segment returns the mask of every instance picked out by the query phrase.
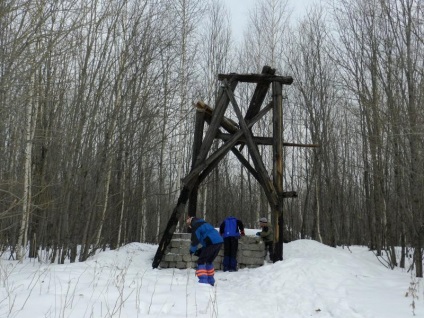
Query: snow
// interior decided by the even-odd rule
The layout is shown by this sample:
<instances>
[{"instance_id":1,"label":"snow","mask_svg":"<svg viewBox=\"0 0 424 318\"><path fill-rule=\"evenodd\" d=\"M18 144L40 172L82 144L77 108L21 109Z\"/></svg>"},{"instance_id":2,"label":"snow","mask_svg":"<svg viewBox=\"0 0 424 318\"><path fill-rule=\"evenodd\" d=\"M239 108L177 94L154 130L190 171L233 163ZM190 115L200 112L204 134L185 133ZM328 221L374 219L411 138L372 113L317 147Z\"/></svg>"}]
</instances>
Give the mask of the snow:
<instances>
[{"instance_id":1,"label":"snow","mask_svg":"<svg viewBox=\"0 0 424 318\"><path fill-rule=\"evenodd\" d=\"M306 317L389 318L412 317L424 317L423 282L404 270L398 268L391 270L385 267L366 247L332 248L311 240L297 240L284 245L284 260L273 264L267 263L257 269L242 269L237 272L215 272L216 286L198 284L194 269L153 269L151 264L158 245L131 243L116 250L100 252L85 262L61 265L44 263L28 259L22 264L4 259L8 256L3 254L0 264L0 317L26 318L51 317L94 317L224 317L284 317L289 318ZM247 230L248 235L258 230Z\"/></svg>"}]
</instances>

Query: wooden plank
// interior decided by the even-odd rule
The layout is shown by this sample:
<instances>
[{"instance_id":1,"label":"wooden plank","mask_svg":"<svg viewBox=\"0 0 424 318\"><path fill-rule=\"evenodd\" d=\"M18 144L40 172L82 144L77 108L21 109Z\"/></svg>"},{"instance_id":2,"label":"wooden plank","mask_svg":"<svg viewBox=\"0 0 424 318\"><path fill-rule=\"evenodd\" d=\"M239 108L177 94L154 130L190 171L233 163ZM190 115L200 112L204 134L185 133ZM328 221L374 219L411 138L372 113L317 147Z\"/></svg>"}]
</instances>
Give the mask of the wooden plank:
<instances>
[{"instance_id":1,"label":"wooden plank","mask_svg":"<svg viewBox=\"0 0 424 318\"><path fill-rule=\"evenodd\" d=\"M282 101L282 88L281 83L277 82L272 82L273 98L273 178L274 186L278 194L281 194L283 191L283 124Z\"/></svg>"},{"instance_id":2,"label":"wooden plank","mask_svg":"<svg viewBox=\"0 0 424 318\"><path fill-rule=\"evenodd\" d=\"M312 147L317 148L315 147L320 147L320 145L316 144L305 144L293 143L283 142L283 146L298 147Z\"/></svg>"},{"instance_id":3,"label":"wooden plank","mask_svg":"<svg viewBox=\"0 0 424 318\"><path fill-rule=\"evenodd\" d=\"M202 144L203 138L205 119L205 113L200 111L196 111L195 119L195 123L193 141L193 149L192 147L193 152L191 168L195 166L196 159L200 150Z\"/></svg>"},{"instance_id":4,"label":"wooden plank","mask_svg":"<svg viewBox=\"0 0 424 318\"><path fill-rule=\"evenodd\" d=\"M269 82L278 82L285 85L291 85L293 82L293 78L290 76L281 76L262 74L241 74L232 73L228 74L218 74L218 80L222 81L231 79L235 80L239 82L257 83L264 82L262 83Z\"/></svg>"},{"instance_id":5,"label":"wooden plank","mask_svg":"<svg viewBox=\"0 0 424 318\"><path fill-rule=\"evenodd\" d=\"M263 145L272 145L273 143L273 138L271 137L261 137L253 136L253 139L256 144ZM228 140L231 138L232 134L218 133L216 137L216 138L220 139L224 141ZM243 135L239 140L239 143L245 144L246 143L246 139Z\"/></svg>"},{"instance_id":6,"label":"wooden plank","mask_svg":"<svg viewBox=\"0 0 424 318\"><path fill-rule=\"evenodd\" d=\"M267 137L253 136L254 142L260 145L273 145L273 137ZM293 147L319 147L319 145L315 144L303 144L293 143L283 142L283 146L286 147L286 146ZM218 132L216 138L220 139L224 141L228 140L231 138L232 134L228 134L220 132ZM239 139L240 143L244 144L247 142L246 141L245 137L242 137Z\"/></svg>"},{"instance_id":7,"label":"wooden plank","mask_svg":"<svg viewBox=\"0 0 424 318\"><path fill-rule=\"evenodd\" d=\"M277 204L273 208L272 219L272 223L274 227L274 255L273 260L274 262L283 260L283 203L283 127L282 95L282 83L275 81L272 84L273 110L273 167L273 182L278 198Z\"/></svg>"},{"instance_id":8,"label":"wooden plank","mask_svg":"<svg viewBox=\"0 0 424 318\"><path fill-rule=\"evenodd\" d=\"M205 112L200 111L196 111L195 120L194 134L193 139L192 156L192 160L191 169L194 169L196 159L200 151L201 146L203 138L203 134L205 123ZM196 216L197 207L198 189L199 182L197 182L190 193L188 207L188 216Z\"/></svg>"},{"instance_id":9,"label":"wooden plank","mask_svg":"<svg viewBox=\"0 0 424 318\"><path fill-rule=\"evenodd\" d=\"M297 198L298 196L297 192L293 191L289 191L287 192L283 192L282 197L285 198Z\"/></svg>"}]
</instances>

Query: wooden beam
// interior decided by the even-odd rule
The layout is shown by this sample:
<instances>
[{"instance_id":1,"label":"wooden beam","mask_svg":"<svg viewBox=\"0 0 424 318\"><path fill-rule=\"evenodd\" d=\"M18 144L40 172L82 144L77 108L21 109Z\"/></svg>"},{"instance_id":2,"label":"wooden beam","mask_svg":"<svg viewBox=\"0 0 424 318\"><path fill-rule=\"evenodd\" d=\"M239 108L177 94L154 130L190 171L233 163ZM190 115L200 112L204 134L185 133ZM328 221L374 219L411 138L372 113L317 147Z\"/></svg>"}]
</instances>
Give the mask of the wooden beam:
<instances>
[{"instance_id":1,"label":"wooden beam","mask_svg":"<svg viewBox=\"0 0 424 318\"><path fill-rule=\"evenodd\" d=\"M254 141L258 144L263 145L273 145L273 137L269 137L253 136ZM301 144L293 143L283 142L283 146L286 147L319 147L319 145L315 144ZM224 141L229 140L232 136L232 134L228 134L220 132L216 135L216 139L220 139ZM240 141L239 143L245 144L246 142L246 137L242 137L238 140Z\"/></svg>"},{"instance_id":2,"label":"wooden beam","mask_svg":"<svg viewBox=\"0 0 424 318\"><path fill-rule=\"evenodd\" d=\"M263 182L256 170L251 166L247 159L245 159L243 155L237 149L233 147L231 150L236 156L239 160L248 170L263 188L265 185L261 183ZM295 198L298 196L296 191L291 191L289 192L283 192L282 197L285 198Z\"/></svg>"},{"instance_id":3,"label":"wooden beam","mask_svg":"<svg viewBox=\"0 0 424 318\"><path fill-rule=\"evenodd\" d=\"M206 168L218 157L222 156L222 154L228 153L234 145L236 145L242 135L243 137L243 131L239 130L226 142L216 151L203 161L195 164L196 165L185 178L182 179L183 184L190 184L195 181L196 177ZM248 128L252 127L253 125L272 109L272 103L270 103L260 111L252 120L247 123Z\"/></svg>"},{"instance_id":4,"label":"wooden beam","mask_svg":"<svg viewBox=\"0 0 424 318\"><path fill-rule=\"evenodd\" d=\"M272 138L270 137L257 137L253 136L255 143L262 145L272 145ZM228 134L220 132L220 133L217 134L216 138L221 140L225 141L229 140L232 136L234 134ZM239 137L239 143L245 144L246 143L246 139L243 135L240 139Z\"/></svg>"},{"instance_id":5,"label":"wooden beam","mask_svg":"<svg viewBox=\"0 0 424 318\"><path fill-rule=\"evenodd\" d=\"M277 204L271 207L273 211L272 216L272 224L274 228L274 251L273 260L274 262L283 260L283 203L283 127L282 95L282 83L273 80L272 85L273 113L273 179L273 183L278 197Z\"/></svg>"},{"instance_id":6,"label":"wooden beam","mask_svg":"<svg viewBox=\"0 0 424 318\"><path fill-rule=\"evenodd\" d=\"M262 83L269 82L267 83L274 82L278 82L282 84L289 85L293 84L293 78L290 76L277 76L273 75L255 74L241 74L232 73L228 74L218 74L218 80L222 81L223 80L227 79L227 80L231 79L235 80L239 82L257 83L264 82Z\"/></svg>"},{"instance_id":7,"label":"wooden beam","mask_svg":"<svg viewBox=\"0 0 424 318\"><path fill-rule=\"evenodd\" d=\"M153 269L158 267L165 252L166 248L169 244L175 231L178 221L183 214L185 206L189 196L191 189L185 185L182 190L178 199L177 205L174 209L168 222L163 235L160 242L152 263Z\"/></svg>"},{"instance_id":8,"label":"wooden beam","mask_svg":"<svg viewBox=\"0 0 424 318\"><path fill-rule=\"evenodd\" d=\"M255 168L251 166L249 162L243 155L243 154L234 147L231 150L233 153L246 168L258 182L262 185L261 183L261 179Z\"/></svg>"},{"instance_id":9,"label":"wooden beam","mask_svg":"<svg viewBox=\"0 0 424 318\"><path fill-rule=\"evenodd\" d=\"M227 153L228 151L224 152L224 151L219 154L219 155L214 157L211 161L204 169L200 174L198 179L197 184L200 184L207 176L218 164ZM239 160L248 170L259 183L260 183L260 179L257 172L256 171L250 164L248 160L234 147L232 147L231 150ZM230 137L230 138L226 139L227 141L230 140L230 139L232 135L225 134ZM222 132L219 132L218 135L223 134Z\"/></svg>"},{"instance_id":10,"label":"wooden beam","mask_svg":"<svg viewBox=\"0 0 424 318\"><path fill-rule=\"evenodd\" d=\"M267 94L269 88L270 82L266 81L262 81L257 83L256 87L245 115L245 120L249 120L258 113ZM274 76L276 70L268 66L264 66L262 70L261 74L264 75ZM242 144L239 150L242 151L244 144Z\"/></svg>"},{"instance_id":11,"label":"wooden beam","mask_svg":"<svg viewBox=\"0 0 424 318\"><path fill-rule=\"evenodd\" d=\"M282 197L285 198L297 198L298 196L297 192L293 191L289 191L287 192L283 192Z\"/></svg>"},{"instance_id":12,"label":"wooden beam","mask_svg":"<svg viewBox=\"0 0 424 318\"><path fill-rule=\"evenodd\" d=\"M216 109L212 118L208 129L206 133L198 155L196 159L196 166L203 162L206 158L216 134L220 126L220 124L224 116L225 111L227 108L229 103L229 99L222 86L219 91L218 99ZM227 85L229 90L234 91L238 83L238 82L231 79Z\"/></svg>"},{"instance_id":13,"label":"wooden beam","mask_svg":"<svg viewBox=\"0 0 424 318\"><path fill-rule=\"evenodd\" d=\"M264 82L259 82L256 87L251 100L245 116L245 120L249 120L255 116L259 111L266 96L269 89L270 83L271 82L266 81ZM268 66L264 66L261 73L263 75L267 75L274 76L276 70Z\"/></svg>"},{"instance_id":14,"label":"wooden beam","mask_svg":"<svg viewBox=\"0 0 424 318\"><path fill-rule=\"evenodd\" d=\"M240 127L246 139L246 143L248 147L250 153L256 170L261 180L261 184L263 185L264 191L270 203L277 204L277 196L273 185L271 181L268 176L268 173L263 162L258 149L257 145L254 143L252 134L249 128L244 119L240 109L235 99L233 92L226 85L224 88L228 96L237 116L239 121Z\"/></svg>"},{"instance_id":15,"label":"wooden beam","mask_svg":"<svg viewBox=\"0 0 424 318\"><path fill-rule=\"evenodd\" d=\"M193 150L191 168L195 167L195 162L200 150L203 138L203 134L205 123L205 113L201 111L196 111L195 120L194 134L193 139L193 145L192 152ZM189 216L196 216L197 207L198 189L199 181L194 186L189 196L188 213Z\"/></svg>"},{"instance_id":16,"label":"wooden beam","mask_svg":"<svg viewBox=\"0 0 424 318\"><path fill-rule=\"evenodd\" d=\"M213 112L214 112L213 108L209 106L205 103L201 101L198 101L195 105L196 109L199 111L203 111L205 114L205 120L210 124L213 116ZM228 118L224 116L222 119L220 124L222 128L224 128L227 132L231 133L235 133L238 129L238 124L229 118Z\"/></svg>"},{"instance_id":17,"label":"wooden beam","mask_svg":"<svg viewBox=\"0 0 424 318\"><path fill-rule=\"evenodd\" d=\"M319 145L315 144L303 144L293 143L283 142L283 146L298 147L320 147Z\"/></svg>"}]
</instances>

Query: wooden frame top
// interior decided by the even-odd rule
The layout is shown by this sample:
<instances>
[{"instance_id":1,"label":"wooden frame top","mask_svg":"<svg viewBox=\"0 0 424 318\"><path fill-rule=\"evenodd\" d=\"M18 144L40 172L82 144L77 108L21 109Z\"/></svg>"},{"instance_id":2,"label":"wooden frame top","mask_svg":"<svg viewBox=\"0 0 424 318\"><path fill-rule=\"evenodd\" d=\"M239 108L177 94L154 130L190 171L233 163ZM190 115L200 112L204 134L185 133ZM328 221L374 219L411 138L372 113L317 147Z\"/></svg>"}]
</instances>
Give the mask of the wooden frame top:
<instances>
[{"instance_id":1,"label":"wooden frame top","mask_svg":"<svg viewBox=\"0 0 424 318\"><path fill-rule=\"evenodd\" d=\"M218 80L222 81L222 80L226 79L227 80L235 80L241 82L255 83L266 82L278 82L282 84L289 85L293 84L293 78L290 76L279 76L267 74L243 74L232 73L228 74L218 74Z\"/></svg>"}]
</instances>

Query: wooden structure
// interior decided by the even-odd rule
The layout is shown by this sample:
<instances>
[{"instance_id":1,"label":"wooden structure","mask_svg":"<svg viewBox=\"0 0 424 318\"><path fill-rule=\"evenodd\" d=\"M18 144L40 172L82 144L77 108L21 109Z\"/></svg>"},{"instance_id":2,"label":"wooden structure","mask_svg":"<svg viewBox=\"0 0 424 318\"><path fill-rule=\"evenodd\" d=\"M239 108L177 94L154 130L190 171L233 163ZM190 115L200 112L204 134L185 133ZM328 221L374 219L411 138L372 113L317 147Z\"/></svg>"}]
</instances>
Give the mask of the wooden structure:
<instances>
[{"instance_id":1,"label":"wooden structure","mask_svg":"<svg viewBox=\"0 0 424 318\"><path fill-rule=\"evenodd\" d=\"M188 200L188 216L196 216L198 186L218 164L230 150L254 177L262 187L272 210L272 221L274 233L275 250L274 261L282 260L283 250L283 198L298 196L295 191L283 192L283 146L294 146L315 147L315 145L306 145L283 143L282 85L290 85L293 81L292 77L276 76L275 70L268 66L264 66L261 74L219 74L218 79L222 82L214 110L200 100L196 105L197 110L196 115L191 171L182 179L183 187L175 207L168 222L152 264L153 268L157 268L177 226L178 222L183 213ZM256 83L256 87L245 115L243 115L234 95L235 90L239 82ZM262 137L254 136L250 128L272 109L273 123L273 137ZM273 146L273 154L272 181L269 176L258 149L259 144ZM224 116L230 102L238 119L238 123ZM247 146L250 155L254 166L246 159L236 145ZM208 156L210 150L215 137L220 139L224 142L217 150ZM271 85L272 92L272 101L263 107L262 106ZM209 126L203 137L205 121Z\"/></svg>"}]
</instances>

